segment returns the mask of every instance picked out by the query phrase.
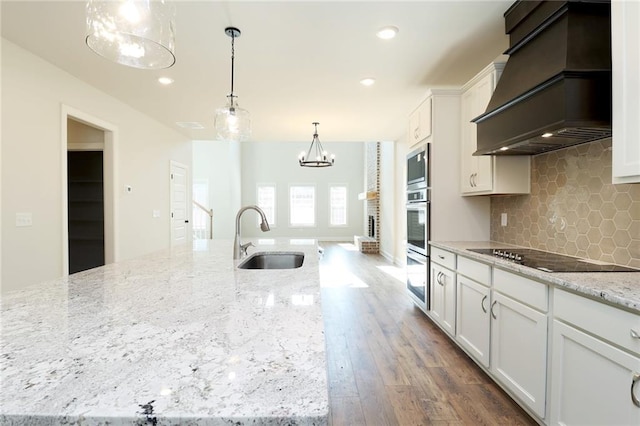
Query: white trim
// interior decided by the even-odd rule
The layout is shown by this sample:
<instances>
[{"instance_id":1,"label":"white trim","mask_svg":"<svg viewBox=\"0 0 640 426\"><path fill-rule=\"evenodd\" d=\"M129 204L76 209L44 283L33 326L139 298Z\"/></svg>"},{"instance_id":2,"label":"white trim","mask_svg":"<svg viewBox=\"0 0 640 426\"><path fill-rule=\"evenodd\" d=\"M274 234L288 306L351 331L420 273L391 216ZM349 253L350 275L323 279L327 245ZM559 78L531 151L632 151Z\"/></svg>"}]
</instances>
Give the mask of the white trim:
<instances>
[{"instance_id":1,"label":"white trim","mask_svg":"<svg viewBox=\"0 0 640 426\"><path fill-rule=\"evenodd\" d=\"M117 240L118 232L117 207L118 201L116 189L118 185L118 171L116 166L118 139L118 126L108 122L65 104L61 102L61 133L60 137L61 155L61 198L62 220L62 254L61 258L62 266L62 275L68 275L69 271L68 221L67 154L68 147L67 138L67 120L70 118L92 127L100 129L104 132L103 169L105 186L104 186L105 254L105 264L112 263L119 259Z\"/></svg>"}]
</instances>

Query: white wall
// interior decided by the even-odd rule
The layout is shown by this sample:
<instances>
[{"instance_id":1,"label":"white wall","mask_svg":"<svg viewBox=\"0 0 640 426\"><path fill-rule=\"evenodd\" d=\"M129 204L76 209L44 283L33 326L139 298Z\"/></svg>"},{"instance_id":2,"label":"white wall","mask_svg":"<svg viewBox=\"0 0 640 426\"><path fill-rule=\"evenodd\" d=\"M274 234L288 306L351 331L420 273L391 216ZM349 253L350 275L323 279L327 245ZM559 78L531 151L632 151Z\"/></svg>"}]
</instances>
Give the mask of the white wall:
<instances>
[{"instance_id":1,"label":"white wall","mask_svg":"<svg viewBox=\"0 0 640 426\"><path fill-rule=\"evenodd\" d=\"M362 222L364 202L357 199L358 193L364 192L364 143L323 143L324 149L336 155L335 165L327 168L308 168L299 166L297 156L302 151L308 149L309 142L291 143L280 143L249 142L241 144L242 158L242 205L256 204L256 184L261 183L276 183L276 225L269 233L262 233L257 226L256 213L251 211L244 214L242 222L242 236L265 237L265 238L280 237L315 238L331 240L353 240L353 235L362 235ZM288 226L289 214L288 192L290 184L316 184L316 228L293 228ZM349 198L347 227L328 227L329 210L328 197L328 188L330 184L347 184Z\"/></svg>"},{"instance_id":2,"label":"white wall","mask_svg":"<svg viewBox=\"0 0 640 426\"><path fill-rule=\"evenodd\" d=\"M210 205L204 206L213 209L213 239L234 239L235 215L240 207L240 195L241 183L240 172L241 168L240 159L240 148L238 142L202 140L193 142L193 181L200 180L208 180Z\"/></svg>"},{"instance_id":3,"label":"white wall","mask_svg":"<svg viewBox=\"0 0 640 426\"><path fill-rule=\"evenodd\" d=\"M117 260L129 258L170 246L169 197L169 161L175 160L191 167L191 143L183 136L8 41L2 38L2 224L2 279L1 286L3 291L62 276L63 241L62 208L63 181L62 156L67 142L62 140L61 109L65 105L109 123L117 127L116 154L116 246ZM19 228L15 226L16 213L29 212L33 214L33 226ZM161 218L152 219L153 209L161 210ZM123 185L131 185L134 192L125 195Z\"/></svg>"}]
</instances>

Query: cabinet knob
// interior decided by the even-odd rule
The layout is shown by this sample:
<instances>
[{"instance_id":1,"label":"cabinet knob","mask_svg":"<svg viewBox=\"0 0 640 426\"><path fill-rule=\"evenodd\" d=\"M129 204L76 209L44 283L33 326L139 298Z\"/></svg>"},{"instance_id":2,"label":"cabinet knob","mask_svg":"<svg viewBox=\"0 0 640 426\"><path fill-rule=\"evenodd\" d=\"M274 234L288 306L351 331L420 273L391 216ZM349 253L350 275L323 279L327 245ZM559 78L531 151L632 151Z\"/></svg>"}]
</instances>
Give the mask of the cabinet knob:
<instances>
[{"instance_id":1,"label":"cabinet knob","mask_svg":"<svg viewBox=\"0 0 640 426\"><path fill-rule=\"evenodd\" d=\"M635 397L634 390L635 386L640 380L640 374L636 373L635 373L632 379L630 392L631 394L631 399L634 405L638 407L640 407L640 402L636 396Z\"/></svg>"}]
</instances>

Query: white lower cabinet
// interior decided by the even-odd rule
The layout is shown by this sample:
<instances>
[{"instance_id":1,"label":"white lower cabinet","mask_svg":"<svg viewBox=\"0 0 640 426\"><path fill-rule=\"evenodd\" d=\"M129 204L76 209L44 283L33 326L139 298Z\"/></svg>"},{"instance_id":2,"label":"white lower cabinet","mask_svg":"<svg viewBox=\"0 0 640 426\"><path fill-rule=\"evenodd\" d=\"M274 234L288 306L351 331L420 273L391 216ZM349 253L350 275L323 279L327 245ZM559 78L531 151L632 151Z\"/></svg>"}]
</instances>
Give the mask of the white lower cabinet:
<instances>
[{"instance_id":1,"label":"white lower cabinet","mask_svg":"<svg viewBox=\"0 0 640 426\"><path fill-rule=\"evenodd\" d=\"M492 318L491 329L491 371L495 378L499 381L541 418L545 416L547 352L547 315L506 296L494 291L490 313Z\"/></svg>"},{"instance_id":2,"label":"white lower cabinet","mask_svg":"<svg viewBox=\"0 0 640 426\"><path fill-rule=\"evenodd\" d=\"M489 308L491 305L490 292L490 288L464 276L458 274L457 279L457 295L456 326L457 330L456 339L459 345L461 346L483 366L489 369L490 333L490 323Z\"/></svg>"},{"instance_id":3,"label":"white lower cabinet","mask_svg":"<svg viewBox=\"0 0 640 426\"><path fill-rule=\"evenodd\" d=\"M552 374L551 424L568 425L640 425L640 406L635 405L634 400L640 401L640 359L618 349L585 333L556 320L554 324L553 343Z\"/></svg>"},{"instance_id":4,"label":"white lower cabinet","mask_svg":"<svg viewBox=\"0 0 640 426\"><path fill-rule=\"evenodd\" d=\"M432 262L430 269L431 306L429 313L432 318L446 331L452 335L455 335L456 327L456 277L454 272L442 266Z\"/></svg>"},{"instance_id":5,"label":"white lower cabinet","mask_svg":"<svg viewBox=\"0 0 640 426\"><path fill-rule=\"evenodd\" d=\"M580 296L556 289L554 293L555 299L553 333L550 411L551 425L640 425L640 336L640 316Z\"/></svg>"}]
</instances>

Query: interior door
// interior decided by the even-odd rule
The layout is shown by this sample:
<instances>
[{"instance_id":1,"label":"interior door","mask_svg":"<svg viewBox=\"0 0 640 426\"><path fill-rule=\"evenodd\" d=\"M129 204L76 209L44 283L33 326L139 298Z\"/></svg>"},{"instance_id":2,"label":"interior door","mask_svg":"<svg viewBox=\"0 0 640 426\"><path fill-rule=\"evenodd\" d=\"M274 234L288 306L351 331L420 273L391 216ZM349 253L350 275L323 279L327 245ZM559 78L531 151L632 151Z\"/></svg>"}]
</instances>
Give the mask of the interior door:
<instances>
[{"instance_id":1,"label":"interior door","mask_svg":"<svg viewBox=\"0 0 640 426\"><path fill-rule=\"evenodd\" d=\"M188 200L187 194L188 184L188 167L182 164L172 161L170 174L171 194L171 246L183 243L191 239L189 237Z\"/></svg>"}]
</instances>

